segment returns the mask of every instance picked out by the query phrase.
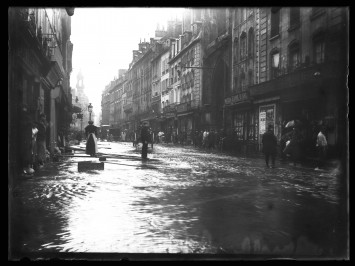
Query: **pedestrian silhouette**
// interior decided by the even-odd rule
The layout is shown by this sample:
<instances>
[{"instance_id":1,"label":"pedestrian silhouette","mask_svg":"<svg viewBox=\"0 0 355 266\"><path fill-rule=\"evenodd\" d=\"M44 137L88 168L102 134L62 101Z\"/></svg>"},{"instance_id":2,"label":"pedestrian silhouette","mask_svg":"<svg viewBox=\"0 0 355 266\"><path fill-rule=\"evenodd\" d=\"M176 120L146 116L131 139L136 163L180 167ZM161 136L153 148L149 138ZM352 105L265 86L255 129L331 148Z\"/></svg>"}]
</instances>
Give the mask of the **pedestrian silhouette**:
<instances>
[{"instance_id":1,"label":"pedestrian silhouette","mask_svg":"<svg viewBox=\"0 0 355 266\"><path fill-rule=\"evenodd\" d=\"M97 138L96 140L97 132L97 127L93 125L93 121L89 121L88 123L89 125L85 127L85 133L87 138L86 149L86 154L88 154L91 156L95 156L97 152Z\"/></svg>"},{"instance_id":2,"label":"pedestrian silhouette","mask_svg":"<svg viewBox=\"0 0 355 266\"><path fill-rule=\"evenodd\" d=\"M147 159L148 145L148 141L150 140L150 136L148 126L145 124L142 125L141 133L142 149L142 154L141 152L142 159L146 160Z\"/></svg>"},{"instance_id":3,"label":"pedestrian silhouette","mask_svg":"<svg viewBox=\"0 0 355 266\"><path fill-rule=\"evenodd\" d=\"M262 141L263 146L262 150L265 156L265 159L266 165L269 169L269 159L271 156L272 165L273 169L275 166L275 162L277 151L277 139L273 132L273 125L269 125L268 127L268 131L263 134Z\"/></svg>"}]
</instances>

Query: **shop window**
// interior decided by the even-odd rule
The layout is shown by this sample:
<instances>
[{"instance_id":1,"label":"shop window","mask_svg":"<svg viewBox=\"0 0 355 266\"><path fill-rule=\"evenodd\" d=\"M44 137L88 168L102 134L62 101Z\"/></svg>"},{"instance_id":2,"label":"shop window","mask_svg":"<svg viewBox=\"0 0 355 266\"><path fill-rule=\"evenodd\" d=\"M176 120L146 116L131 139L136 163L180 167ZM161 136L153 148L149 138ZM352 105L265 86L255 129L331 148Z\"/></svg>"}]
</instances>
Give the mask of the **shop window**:
<instances>
[{"instance_id":1,"label":"shop window","mask_svg":"<svg viewBox=\"0 0 355 266\"><path fill-rule=\"evenodd\" d=\"M289 47L289 61L288 59L289 65L289 71L292 71L296 69L300 66L300 50L299 43L297 42L293 42Z\"/></svg>"},{"instance_id":2,"label":"shop window","mask_svg":"<svg viewBox=\"0 0 355 266\"><path fill-rule=\"evenodd\" d=\"M257 136L256 132L257 126L254 125L257 125L257 122L255 118L255 114L251 113L250 112L249 119L248 136L248 140L252 141L256 141L257 140Z\"/></svg>"},{"instance_id":3,"label":"shop window","mask_svg":"<svg viewBox=\"0 0 355 266\"><path fill-rule=\"evenodd\" d=\"M273 51L275 52L272 52L270 57L271 59L271 64L270 79L273 79L279 76L280 72L280 53L277 51Z\"/></svg>"},{"instance_id":4,"label":"shop window","mask_svg":"<svg viewBox=\"0 0 355 266\"><path fill-rule=\"evenodd\" d=\"M271 38L276 36L279 35L279 31L280 17L280 8L272 8L271 11Z\"/></svg>"},{"instance_id":5,"label":"shop window","mask_svg":"<svg viewBox=\"0 0 355 266\"><path fill-rule=\"evenodd\" d=\"M325 54L325 46L324 35L317 35L317 36L313 38L313 54L314 60L313 60L315 64L320 64L324 62Z\"/></svg>"},{"instance_id":6,"label":"shop window","mask_svg":"<svg viewBox=\"0 0 355 266\"><path fill-rule=\"evenodd\" d=\"M236 135L239 141L240 140L245 140L245 120L245 113L240 113L236 112L234 116L234 130Z\"/></svg>"}]
</instances>

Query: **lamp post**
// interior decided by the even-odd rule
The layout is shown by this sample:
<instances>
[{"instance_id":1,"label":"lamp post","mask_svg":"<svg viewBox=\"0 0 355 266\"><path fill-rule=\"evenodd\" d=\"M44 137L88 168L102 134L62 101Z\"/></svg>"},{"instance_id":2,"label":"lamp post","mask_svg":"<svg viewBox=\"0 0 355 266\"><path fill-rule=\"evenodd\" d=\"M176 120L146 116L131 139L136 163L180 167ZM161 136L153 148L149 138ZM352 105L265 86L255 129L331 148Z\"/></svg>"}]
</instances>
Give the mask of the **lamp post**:
<instances>
[{"instance_id":1,"label":"lamp post","mask_svg":"<svg viewBox=\"0 0 355 266\"><path fill-rule=\"evenodd\" d=\"M89 102L88 111L90 116L89 117L89 121L91 121L91 115L93 108L92 104L90 103Z\"/></svg>"}]
</instances>

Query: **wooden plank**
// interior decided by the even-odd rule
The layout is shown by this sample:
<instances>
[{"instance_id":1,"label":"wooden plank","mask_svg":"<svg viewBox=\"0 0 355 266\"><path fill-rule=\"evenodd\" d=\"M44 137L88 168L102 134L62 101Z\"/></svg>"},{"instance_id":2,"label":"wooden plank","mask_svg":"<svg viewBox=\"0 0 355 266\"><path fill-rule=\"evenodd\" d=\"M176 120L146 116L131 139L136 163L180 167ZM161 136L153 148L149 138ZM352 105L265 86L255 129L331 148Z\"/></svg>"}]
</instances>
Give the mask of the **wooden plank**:
<instances>
[{"instance_id":1,"label":"wooden plank","mask_svg":"<svg viewBox=\"0 0 355 266\"><path fill-rule=\"evenodd\" d=\"M83 162L78 162L78 171L80 172L94 170L104 170L104 163L102 162L95 162L81 161Z\"/></svg>"}]
</instances>

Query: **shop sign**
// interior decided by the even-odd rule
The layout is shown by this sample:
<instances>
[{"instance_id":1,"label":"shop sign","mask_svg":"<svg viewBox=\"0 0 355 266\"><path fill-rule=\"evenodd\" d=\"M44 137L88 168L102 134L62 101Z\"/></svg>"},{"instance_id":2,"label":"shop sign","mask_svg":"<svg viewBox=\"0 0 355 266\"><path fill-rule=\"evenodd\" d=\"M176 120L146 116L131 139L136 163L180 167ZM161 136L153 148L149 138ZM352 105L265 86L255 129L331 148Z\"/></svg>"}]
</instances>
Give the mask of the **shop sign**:
<instances>
[{"instance_id":1,"label":"shop sign","mask_svg":"<svg viewBox=\"0 0 355 266\"><path fill-rule=\"evenodd\" d=\"M246 91L239 93L233 96L232 97L232 104L234 104L242 101L246 101L248 99L248 95Z\"/></svg>"}]
</instances>

